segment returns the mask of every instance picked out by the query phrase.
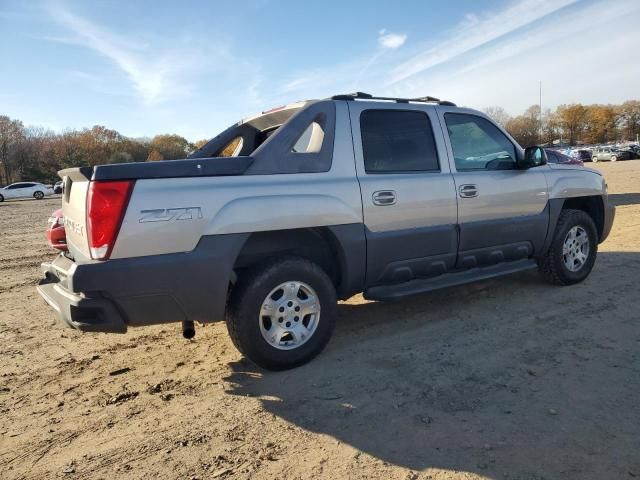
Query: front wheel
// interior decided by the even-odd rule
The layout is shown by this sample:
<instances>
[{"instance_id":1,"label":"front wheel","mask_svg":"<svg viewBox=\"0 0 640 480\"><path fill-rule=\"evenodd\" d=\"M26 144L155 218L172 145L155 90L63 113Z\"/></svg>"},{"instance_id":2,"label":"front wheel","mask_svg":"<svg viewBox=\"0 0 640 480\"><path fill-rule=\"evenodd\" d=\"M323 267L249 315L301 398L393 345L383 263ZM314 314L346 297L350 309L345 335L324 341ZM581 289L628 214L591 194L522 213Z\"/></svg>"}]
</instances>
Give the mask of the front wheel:
<instances>
[{"instance_id":1,"label":"front wheel","mask_svg":"<svg viewBox=\"0 0 640 480\"><path fill-rule=\"evenodd\" d=\"M40 191L35 191L37 192L34 192L33 196L36 200L40 200L44 198L44 193Z\"/></svg>"},{"instance_id":2,"label":"front wheel","mask_svg":"<svg viewBox=\"0 0 640 480\"><path fill-rule=\"evenodd\" d=\"M555 231L553 240L547 252L538 262L539 269L545 279L554 284L561 285L571 285L583 281L590 273L596 260L598 243L597 229L591 217L585 211L568 209L561 212Z\"/></svg>"},{"instance_id":3,"label":"front wheel","mask_svg":"<svg viewBox=\"0 0 640 480\"><path fill-rule=\"evenodd\" d=\"M271 261L242 274L232 292L227 311L227 326L231 339L238 350L259 366L271 370L284 370L304 364L320 353L329 341L334 328L337 302L334 286L327 274L316 264L308 260L295 257L284 257Z\"/></svg>"},{"instance_id":4,"label":"front wheel","mask_svg":"<svg viewBox=\"0 0 640 480\"><path fill-rule=\"evenodd\" d=\"M592 162L596 163L597 161L598 163L598 158L597 156L593 156L592 158Z\"/></svg>"},{"instance_id":5,"label":"front wheel","mask_svg":"<svg viewBox=\"0 0 640 480\"><path fill-rule=\"evenodd\" d=\"M613 162L617 161L617 157L615 156L611 156L611 162Z\"/></svg>"},{"instance_id":6,"label":"front wheel","mask_svg":"<svg viewBox=\"0 0 640 480\"><path fill-rule=\"evenodd\" d=\"M0 203L4 201L4 199L3 195L0 194Z\"/></svg>"}]
</instances>

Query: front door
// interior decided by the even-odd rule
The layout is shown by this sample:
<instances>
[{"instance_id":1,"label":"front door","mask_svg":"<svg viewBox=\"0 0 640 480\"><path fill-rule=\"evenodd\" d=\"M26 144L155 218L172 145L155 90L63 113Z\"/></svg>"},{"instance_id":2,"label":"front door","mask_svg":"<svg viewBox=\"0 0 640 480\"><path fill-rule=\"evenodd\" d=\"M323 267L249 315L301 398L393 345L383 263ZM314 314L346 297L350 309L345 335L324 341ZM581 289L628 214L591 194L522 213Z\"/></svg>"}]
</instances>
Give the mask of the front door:
<instances>
[{"instance_id":1,"label":"front door","mask_svg":"<svg viewBox=\"0 0 640 480\"><path fill-rule=\"evenodd\" d=\"M516 157L522 153L513 141L491 121L479 115L442 110L440 114L450 155L453 160L454 179L457 194L460 235L459 253L457 263L458 268L470 268L529 258L541 248L547 233L549 215L548 208L548 190L545 174L546 166L522 170L516 170Z\"/></svg>"},{"instance_id":2,"label":"front door","mask_svg":"<svg viewBox=\"0 0 640 480\"><path fill-rule=\"evenodd\" d=\"M367 286L405 282L420 277L428 277L444 273L454 268L457 249L457 210L454 183L446 158L446 150L440 134L434 135L433 126L438 124L437 114L432 106L412 104L383 104L383 109L377 109L369 103L349 102L358 179L360 184L367 244Z\"/></svg>"},{"instance_id":3,"label":"front door","mask_svg":"<svg viewBox=\"0 0 640 480\"><path fill-rule=\"evenodd\" d=\"M22 183L15 183L7 187L7 193L6 198L21 198L25 197L29 190L28 184Z\"/></svg>"}]
</instances>

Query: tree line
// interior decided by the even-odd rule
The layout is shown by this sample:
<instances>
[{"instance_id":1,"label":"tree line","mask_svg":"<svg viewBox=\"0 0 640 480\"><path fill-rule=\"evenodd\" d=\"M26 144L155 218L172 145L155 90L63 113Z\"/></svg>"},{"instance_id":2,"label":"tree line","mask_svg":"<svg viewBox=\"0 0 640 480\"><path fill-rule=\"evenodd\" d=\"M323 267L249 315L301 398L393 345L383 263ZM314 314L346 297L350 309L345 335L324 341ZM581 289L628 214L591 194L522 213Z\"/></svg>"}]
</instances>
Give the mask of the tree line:
<instances>
[{"instance_id":1,"label":"tree line","mask_svg":"<svg viewBox=\"0 0 640 480\"><path fill-rule=\"evenodd\" d=\"M546 109L540 116L540 108L537 104L530 107L522 114L512 117L501 107L490 107L484 110L487 114L499 123L523 146L560 143L573 146L579 143L588 144L600 144L619 141L636 141L640 133L640 101L631 100L619 105L603 105L599 104L589 105L576 104L560 105L554 110Z\"/></svg>"},{"instance_id":2,"label":"tree line","mask_svg":"<svg viewBox=\"0 0 640 480\"><path fill-rule=\"evenodd\" d=\"M116 131L99 125L79 130L69 130L59 133L40 127L26 126L19 120L0 115L0 185L25 180L47 182L58 181L57 171L64 168L113 163L136 162L183 158L204 144L208 140L202 140L192 143L180 135L172 134L157 135L152 138L129 138Z\"/></svg>"},{"instance_id":3,"label":"tree line","mask_svg":"<svg viewBox=\"0 0 640 480\"><path fill-rule=\"evenodd\" d=\"M50 182L57 180L57 171L64 168L111 163L134 162L184 158L190 153L203 145L207 139L192 143L180 135L172 134L157 135L152 138L130 138L104 126L96 126L79 130L69 130L59 133L37 126L26 126L19 120L0 115L0 185L23 180ZM619 105L586 105L578 104L560 105L554 110L547 109L540 116L540 106L532 105L521 115L511 117L502 107L490 107L484 111L504 127L523 146L561 142L571 145L579 143L595 144L623 140L635 141L640 132L640 101L631 100Z\"/></svg>"}]
</instances>

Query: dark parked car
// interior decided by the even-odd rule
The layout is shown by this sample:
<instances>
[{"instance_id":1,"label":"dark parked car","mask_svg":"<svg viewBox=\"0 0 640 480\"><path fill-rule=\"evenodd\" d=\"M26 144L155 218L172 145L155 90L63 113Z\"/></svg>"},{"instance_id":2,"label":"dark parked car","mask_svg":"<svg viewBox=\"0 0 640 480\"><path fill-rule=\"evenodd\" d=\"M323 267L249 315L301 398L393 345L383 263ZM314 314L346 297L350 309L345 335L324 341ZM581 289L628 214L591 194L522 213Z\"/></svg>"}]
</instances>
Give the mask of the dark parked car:
<instances>
[{"instance_id":1,"label":"dark parked car","mask_svg":"<svg viewBox=\"0 0 640 480\"><path fill-rule=\"evenodd\" d=\"M583 160L566 155L556 150L550 149L544 149L547 155L547 159L548 163L562 164L573 165L578 165L583 166L584 164Z\"/></svg>"},{"instance_id":2,"label":"dark parked car","mask_svg":"<svg viewBox=\"0 0 640 480\"><path fill-rule=\"evenodd\" d=\"M625 147L620 147L617 151L624 152L625 152L629 154L629 159L635 159L639 158L639 153L637 149L632 146L629 146Z\"/></svg>"},{"instance_id":3,"label":"dark parked car","mask_svg":"<svg viewBox=\"0 0 640 480\"><path fill-rule=\"evenodd\" d=\"M53 187L54 194L62 194L63 190L63 182L61 181L59 181L55 183Z\"/></svg>"},{"instance_id":4,"label":"dark parked car","mask_svg":"<svg viewBox=\"0 0 640 480\"><path fill-rule=\"evenodd\" d=\"M584 149L581 149L577 150L573 150L570 155L571 157L575 159L580 160L583 162L588 162L592 161L592 153L590 150Z\"/></svg>"}]
</instances>

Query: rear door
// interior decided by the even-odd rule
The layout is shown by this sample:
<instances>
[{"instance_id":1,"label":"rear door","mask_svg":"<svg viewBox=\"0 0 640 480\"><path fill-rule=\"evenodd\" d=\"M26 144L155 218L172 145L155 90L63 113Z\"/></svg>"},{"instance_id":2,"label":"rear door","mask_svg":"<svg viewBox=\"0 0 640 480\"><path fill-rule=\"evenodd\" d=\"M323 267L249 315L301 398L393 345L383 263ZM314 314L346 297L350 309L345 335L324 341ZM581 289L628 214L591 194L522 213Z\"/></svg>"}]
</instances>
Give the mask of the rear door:
<instances>
[{"instance_id":1,"label":"rear door","mask_svg":"<svg viewBox=\"0 0 640 480\"><path fill-rule=\"evenodd\" d=\"M454 268L457 249L457 209L453 179L446 158L446 150L440 133L432 127L439 124L434 108L426 105L365 102L349 102L357 172L361 190L367 245L367 286L405 282L414 278L438 275Z\"/></svg>"},{"instance_id":2,"label":"rear door","mask_svg":"<svg viewBox=\"0 0 640 480\"><path fill-rule=\"evenodd\" d=\"M35 187L38 185L34 183L25 183L25 187L22 190L22 195L24 198L28 198L32 197L36 190L40 189ZM43 193L45 193L44 191L43 189Z\"/></svg>"},{"instance_id":3,"label":"rear door","mask_svg":"<svg viewBox=\"0 0 640 480\"><path fill-rule=\"evenodd\" d=\"M488 119L471 111L439 107L439 115L444 131L458 198L460 241L457 264L458 268L471 268L530 257L542 247L548 227L548 190L545 174L546 166L522 170L515 170L516 157L523 154L521 148L504 132Z\"/></svg>"}]
</instances>

